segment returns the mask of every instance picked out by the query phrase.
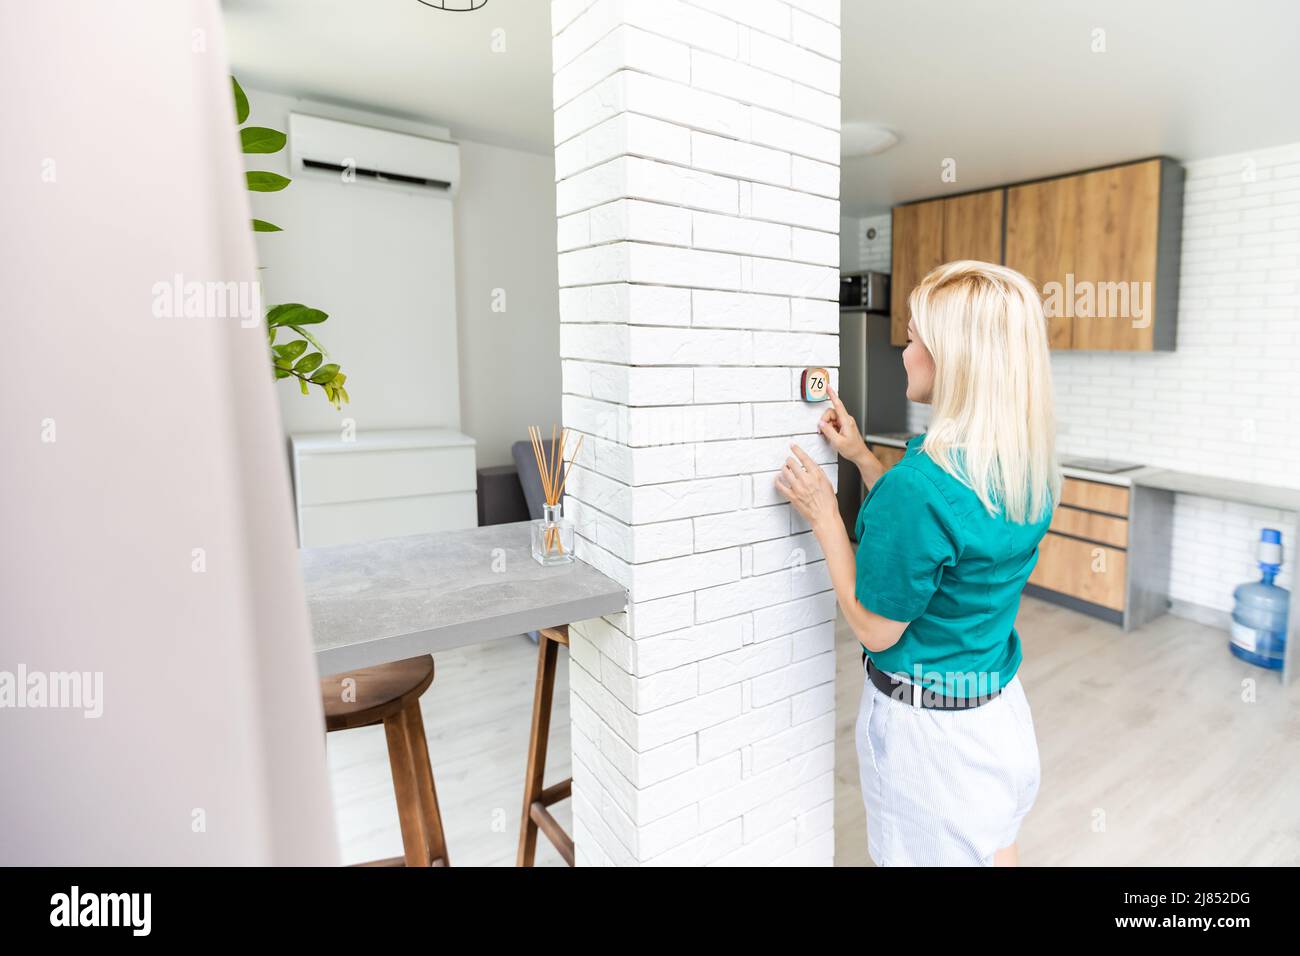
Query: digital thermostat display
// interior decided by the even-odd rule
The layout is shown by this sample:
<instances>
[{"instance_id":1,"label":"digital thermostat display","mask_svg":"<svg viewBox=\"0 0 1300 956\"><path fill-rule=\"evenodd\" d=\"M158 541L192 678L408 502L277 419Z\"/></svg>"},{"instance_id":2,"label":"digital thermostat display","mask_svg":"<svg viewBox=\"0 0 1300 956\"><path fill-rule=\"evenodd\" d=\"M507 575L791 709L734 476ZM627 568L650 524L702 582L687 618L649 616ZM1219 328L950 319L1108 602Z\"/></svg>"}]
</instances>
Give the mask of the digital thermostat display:
<instances>
[{"instance_id":1,"label":"digital thermostat display","mask_svg":"<svg viewBox=\"0 0 1300 956\"><path fill-rule=\"evenodd\" d=\"M811 402L819 402L828 399L827 391L829 384L829 374L826 368L818 367L811 367L803 370L801 377L801 392L803 400Z\"/></svg>"}]
</instances>

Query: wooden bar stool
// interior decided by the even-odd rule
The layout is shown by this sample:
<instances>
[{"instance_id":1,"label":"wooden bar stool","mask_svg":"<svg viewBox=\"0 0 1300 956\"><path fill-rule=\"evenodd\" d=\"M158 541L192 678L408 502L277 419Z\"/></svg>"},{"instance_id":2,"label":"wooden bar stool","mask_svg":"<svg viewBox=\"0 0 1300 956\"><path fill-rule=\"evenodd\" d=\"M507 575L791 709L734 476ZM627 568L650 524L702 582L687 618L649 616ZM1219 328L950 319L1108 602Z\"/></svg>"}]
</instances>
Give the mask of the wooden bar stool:
<instances>
[{"instance_id":1,"label":"wooden bar stool","mask_svg":"<svg viewBox=\"0 0 1300 956\"><path fill-rule=\"evenodd\" d=\"M571 795L572 777L547 788L543 786L558 653L559 646L569 647L568 625L539 630L538 649L539 655L532 723L526 771L521 830L517 864L522 867L533 867L539 828L554 845L569 866L574 866L574 844L547 808Z\"/></svg>"},{"instance_id":2,"label":"wooden bar stool","mask_svg":"<svg viewBox=\"0 0 1300 956\"><path fill-rule=\"evenodd\" d=\"M449 862L418 698L430 687L434 676L434 659L428 655L322 678L320 686L327 733L383 723L385 731L405 856L361 864L365 866L407 866L412 867L449 866ZM348 679L356 682L345 688Z\"/></svg>"}]
</instances>

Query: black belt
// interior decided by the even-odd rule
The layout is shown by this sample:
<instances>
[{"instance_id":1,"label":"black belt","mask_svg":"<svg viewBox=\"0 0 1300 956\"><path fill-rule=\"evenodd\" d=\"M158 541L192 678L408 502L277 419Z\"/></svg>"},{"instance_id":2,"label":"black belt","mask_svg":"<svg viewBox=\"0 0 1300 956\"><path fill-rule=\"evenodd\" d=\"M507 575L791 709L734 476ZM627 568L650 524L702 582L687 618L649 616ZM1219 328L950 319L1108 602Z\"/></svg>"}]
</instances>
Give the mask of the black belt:
<instances>
[{"instance_id":1,"label":"black belt","mask_svg":"<svg viewBox=\"0 0 1300 956\"><path fill-rule=\"evenodd\" d=\"M868 657L866 666L868 678L878 690L895 700L922 709L949 710L963 710L980 706L1000 695L1001 689L983 696L971 698L948 697L937 691L931 690L905 680L898 680L874 666Z\"/></svg>"}]
</instances>

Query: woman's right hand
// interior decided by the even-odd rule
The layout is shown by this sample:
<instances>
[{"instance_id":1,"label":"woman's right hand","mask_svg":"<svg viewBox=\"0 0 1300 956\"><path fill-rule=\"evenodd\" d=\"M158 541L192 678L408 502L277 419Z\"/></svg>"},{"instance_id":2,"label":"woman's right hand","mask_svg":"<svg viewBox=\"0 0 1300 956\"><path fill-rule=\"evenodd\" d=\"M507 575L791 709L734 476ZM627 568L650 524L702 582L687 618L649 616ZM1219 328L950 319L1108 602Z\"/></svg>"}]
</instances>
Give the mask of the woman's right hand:
<instances>
[{"instance_id":1,"label":"woman's right hand","mask_svg":"<svg viewBox=\"0 0 1300 956\"><path fill-rule=\"evenodd\" d=\"M828 386L828 394L832 405L823 415L819 424L819 430L833 450L842 457L854 463L858 468L866 485L870 487L883 471L883 465L868 448L855 420L847 411L835 390Z\"/></svg>"},{"instance_id":2,"label":"woman's right hand","mask_svg":"<svg viewBox=\"0 0 1300 956\"><path fill-rule=\"evenodd\" d=\"M819 430L836 453L845 458L856 463L870 453L854 419L848 412L834 389L828 385L828 393L831 405L822 416L819 425Z\"/></svg>"}]
</instances>

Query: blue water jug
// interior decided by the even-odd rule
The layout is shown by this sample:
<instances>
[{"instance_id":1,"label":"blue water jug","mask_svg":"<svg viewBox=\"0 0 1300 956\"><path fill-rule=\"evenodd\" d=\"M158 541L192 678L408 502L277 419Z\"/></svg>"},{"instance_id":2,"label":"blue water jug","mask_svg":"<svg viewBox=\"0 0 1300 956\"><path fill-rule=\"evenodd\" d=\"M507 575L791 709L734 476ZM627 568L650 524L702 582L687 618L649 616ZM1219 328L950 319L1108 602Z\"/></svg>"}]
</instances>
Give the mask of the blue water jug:
<instances>
[{"instance_id":1,"label":"blue water jug","mask_svg":"<svg viewBox=\"0 0 1300 956\"><path fill-rule=\"evenodd\" d=\"M1280 530L1262 529L1257 555L1261 581L1244 583L1235 588L1229 649L1238 658L1261 667L1277 670L1282 668L1286 635L1289 592L1273 583L1283 561Z\"/></svg>"}]
</instances>

